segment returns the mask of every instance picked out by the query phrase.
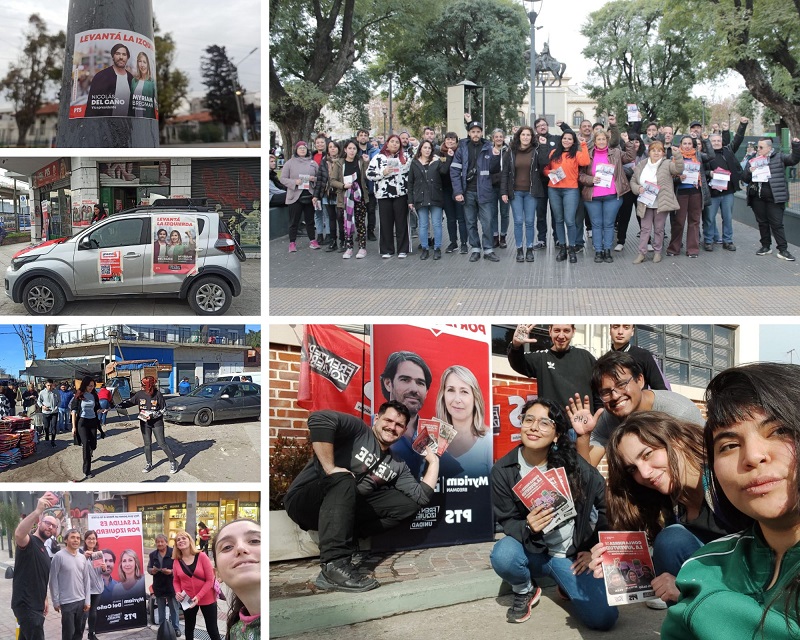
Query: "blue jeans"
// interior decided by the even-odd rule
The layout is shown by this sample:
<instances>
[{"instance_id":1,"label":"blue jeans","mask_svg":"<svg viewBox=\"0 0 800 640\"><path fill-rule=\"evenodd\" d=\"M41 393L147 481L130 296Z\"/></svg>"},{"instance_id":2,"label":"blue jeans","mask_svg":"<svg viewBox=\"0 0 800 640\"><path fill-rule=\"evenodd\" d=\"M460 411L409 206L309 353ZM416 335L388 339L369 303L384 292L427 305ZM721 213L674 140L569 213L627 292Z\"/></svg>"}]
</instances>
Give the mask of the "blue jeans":
<instances>
[{"instance_id":1,"label":"blue jeans","mask_svg":"<svg viewBox=\"0 0 800 640\"><path fill-rule=\"evenodd\" d=\"M721 210L722 216L722 241L727 244L733 242L733 236L732 213L734 198L734 194L730 193L724 195L711 197L709 204L704 210L703 227L704 242L709 244L719 240L719 233L716 226L716 215L718 210Z\"/></svg>"},{"instance_id":2,"label":"blue jeans","mask_svg":"<svg viewBox=\"0 0 800 640\"><path fill-rule=\"evenodd\" d=\"M477 192L468 191L464 193L464 209L469 241L472 248L472 253L476 252L480 253L482 247L485 254L493 253L493 243L491 227L492 225L492 218L491 203L479 203ZM481 229L481 233L478 232L478 221L480 221Z\"/></svg>"},{"instance_id":3,"label":"blue jeans","mask_svg":"<svg viewBox=\"0 0 800 640\"><path fill-rule=\"evenodd\" d=\"M549 188L544 188L545 196L535 198L536 202L536 217L537 241L547 243L547 223L548 201L548 196ZM552 209L550 215L553 228L554 238L556 233L555 228L555 224Z\"/></svg>"},{"instance_id":4,"label":"blue jeans","mask_svg":"<svg viewBox=\"0 0 800 640\"><path fill-rule=\"evenodd\" d=\"M434 249L441 249L442 239L442 218L443 208L435 206L428 207L419 207L417 211L419 222L419 237L423 249L429 249L429 218L433 227L434 235Z\"/></svg>"},{"instance_id":5,"label":"blue jeans","mask_svg":"<svg viewBox=\"0 0 800 640\"><path fill-rule=\"evenodd\" d=\"M543 198L535 198L527 191L514 191L514 197L511 201L511 207L513 215L514 225L514 234L517 248L523 248L523 223L525 227L525 246L529 248L533 246L535 234L535 219L537 200L547 200Z\"/></svg>"},{"instance_id":6,"label":"blue jeans","mask_svg":"<svg viewBox=\"0 0 800 640\"><path fill-rule=\"evenodd\" d=\"M591 572L573 576L571 568L573 560L569 558L553 557L546 553L529 553L520 542L510 536L506 536L498 541L493 547L490 557L491 566L501 578L510 584L515 592L522 593L533 579L544 576L550 576L570 598L573 614L589 628L603 631L611 629L616 623L618 616L618 609L607 604L604 580L595 578Z\"/></svg>"},{"instance_id":7,"label":"blue jeans","mask_svg":"<svg viewBox=\"0 0 800 640\"><path fill-rule=\"evenodd\" d=\"M566 226L568 246L575 246L577 231L575 219L578 204L580 197L578 188L557 188L551 187L549 190L550 207L554 214L555 228L558 241L565 244L564 224Z\"/></svg>"},{"instance_id":8,"label":"blue jeans","mask_svg":"<svg viewBox=\"0 0 800 640\"><path fill-rule=\"evenodd\" d=\"M58 432L66 432L71 431L71 425L69 421L69 413L68 408L59 407L58 428Z\"/></svg>"},{"instance_id":9,"label":"blue jeans","mask_svg":"<svg viewBox=\"0 0 800 640\"><path fill-rule=\"evenodd\" d=\"M102 427L104 427L106 423L107 417L107 413L98 413L98 418ZM108 409L110 405L109 401L105 399L100 399L100 405L101 409ZM321 229L318 226L317 229Z\"/></svg>"},{"instance_id":10,"label":"blue jeans","mask_svg":"<svg viewBox=\"0 0 800 640\"><path fill-rule=\"evenodd\" d=\"M684 562L696 551L703 546L703 542L681 524L675 524L666 527L657 534L653 546L653 559L656 576L666 573L676 576Z\"/></svg>"},{"instance_id":11,"label":"blue jeans","mask_svg":"<svg viewBox=\"0 0 800 640\"><path fill-rule=\"evenodd\" d=\"M447 220L447 226L450 243L458 245L460 236L460 243L466 243L467 239L467 228L464 213L463 203L454 200L452 191L443 191L443 207Z\"/></svg>"},{"instance_id":12,"label":"blue jeans","mask_svg":"<svg viewBox=\"0 0 800 640\"><path fill-rule=\"evenodd\" d=\"M587 201L584 204L591 220L592 228L593 232L592 237L593 245L596 252L613 249L614 243L614 226L618 212L623 200L615 195L607 195Z\"/></svg>"},{"instance_id":13,"label":"blue jeans","mask_svg":"<svg viewBox=\"0 0 800 640\"><path fill-rule=\"evenodd\" d=\"M327 235L330 231L329 217L326 205L328 202L326 197L322 201L322 205L320 210L314 209L314 216L316 232L320 235Z\"/></svg>"},{"instance_id":14,"label":"blue jeans","mask_svg":"<svg viewBox=\"0 0 800 640\"><path fill-rule=\"evenodd\" d=\"M501 234L505 236L507 233L509 225L509 203L504 203L500 196L500 186L498 185L493 188L495 196L495 200L492 204L492 235L497 236ZM499 225L498 222L498 214L499 216Z\"/></svg>"},{"instance_id":15,"label":"blue jeans","mask_svg":"<svg viewBox=\"0 0 800 640\"><path fill-rule=\"evenodd\" d=\"M173 597L156 597L157 607L158 605L159 626L164 622L167 605L169 607L170 613L170 621L173 627L177 631L179 631L179 613L177 600Z\"/></svg>"}]
</instances>

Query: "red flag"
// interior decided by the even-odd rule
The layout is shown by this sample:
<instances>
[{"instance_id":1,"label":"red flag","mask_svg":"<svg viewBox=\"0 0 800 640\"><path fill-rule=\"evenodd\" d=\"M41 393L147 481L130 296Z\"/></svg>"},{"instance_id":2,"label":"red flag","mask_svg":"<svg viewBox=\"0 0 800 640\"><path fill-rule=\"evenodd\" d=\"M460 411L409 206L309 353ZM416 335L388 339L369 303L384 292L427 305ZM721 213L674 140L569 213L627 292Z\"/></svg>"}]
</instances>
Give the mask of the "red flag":
<instances>
[{"instance_id":1,"label":"red flag","mask_svg":"<svg viewBox=\"0 0 800 640\"><path fill-rule=\"evenodd\" d=\"M328 409L349 413L370 422L371 408L363 391L370 380L369 349L365 342L334 325L305 325L304 329L299 388L297 404L306 410L313 411Z\"/></svg>"}]
</instances>

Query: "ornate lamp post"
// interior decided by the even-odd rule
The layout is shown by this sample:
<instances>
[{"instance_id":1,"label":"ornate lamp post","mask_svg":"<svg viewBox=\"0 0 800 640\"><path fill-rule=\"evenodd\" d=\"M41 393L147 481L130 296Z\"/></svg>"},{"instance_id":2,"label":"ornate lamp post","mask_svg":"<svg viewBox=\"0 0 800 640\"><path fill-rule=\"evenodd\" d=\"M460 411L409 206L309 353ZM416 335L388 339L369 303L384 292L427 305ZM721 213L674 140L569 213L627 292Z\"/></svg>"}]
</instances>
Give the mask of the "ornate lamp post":
<instances>
[{"instance_id":1,"label":"ornate lamp post","mask_svg":"<svg viewBox=\"0 0 800 640\"><path fill-rule=\"evenodd\" d=\"M530 82L531 86L530 93L530 125L532 128L536 117L535 93L536 85L536 61L535 38L535 31L542 27L536 27L536 20L539 14L535 11L535 6L537 2L543 2L543 0L522 0L526 5L530 3L530 9L528 12L528 16L530 23Z\"/></svg>"}]
</instances>

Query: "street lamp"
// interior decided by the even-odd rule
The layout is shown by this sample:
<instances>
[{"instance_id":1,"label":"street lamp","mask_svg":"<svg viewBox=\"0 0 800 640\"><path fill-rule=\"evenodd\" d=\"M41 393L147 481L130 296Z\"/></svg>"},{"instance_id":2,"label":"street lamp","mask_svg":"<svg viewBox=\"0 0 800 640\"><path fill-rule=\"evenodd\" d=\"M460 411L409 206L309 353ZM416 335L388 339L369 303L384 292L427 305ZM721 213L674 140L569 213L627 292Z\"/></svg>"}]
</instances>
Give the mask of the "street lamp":
<instances>
[{"instance_id":1,"label":"street lamp","mask_svg":"<svg viewBox=\"0 0 800 640\"><path fill-rule=\"evenodd\" d=\"M386 139L387 135L387 110L384 106L381 110L383 115L383 120L384 124L383 129L384 135L384 139Z\"/></svg>"},{"instance_id":2,"label":"street lamp","mask_svg":"<svg viewBox=\"0 0 800 640\"><path fill-rule=\"evenodd\" d=\"M705 131L705 113L707 98L705 97L701 97L702 111L702 119L701 119L703 131Z\"/></svg>"},{"instance_id":3,"label":"street lamp","mask_svg":"<svg viewBox=\"0 0 800 640\"><path fill-rule=\"evenodd\" d=\"M535 10L535 6L536 2L543 2L543 0L523 0L524 3L530 3L530 9L527 14L530 22L530 81L531 85L530 104L530 126L533 127L536 117L535 97L536 79L536 63L535 40L535 31L542 27L536 27L536 20L539 14Z\"/></svg>"},{"instance_id":4,"label":"street lamp","mask_svg":"<svg viewBox=\"0 0 800 640\"><path fill-rule=\"evenodd\" d=\"M546 112L545 91L545 87L548 75L548 71L543 70L539 72L539 76L542 87L542 117L546 118ZM548 125L549 127L549 120Z\"/></svg>"},{"instance_id":5,"label":"street lamp","mask_svg":"<svg viewBox=\"0 0 800 640\"><path fill-rule=\"evenodd\" d=\"M238 66L251 55L259 49L257 45L237 63L234 66L234 72L233 85L240 126L242 129L242 139L245 147L248 147L248 137L247 128L244 123L243 94L238 77Z\"/></svg>"},{"instance_id":6,"label":"street lamp","mask_svg":"<svg viewBox=\"0 0 800 640\"><path fill-rule=\"evenodd\" d=\"M388 110L389 124L389 134L384 137L386 138L393 133L393 85L394 73L393 66L389 65L387 69L387 76L389 80L389 106Z\"/></svg>"}]
</instances>

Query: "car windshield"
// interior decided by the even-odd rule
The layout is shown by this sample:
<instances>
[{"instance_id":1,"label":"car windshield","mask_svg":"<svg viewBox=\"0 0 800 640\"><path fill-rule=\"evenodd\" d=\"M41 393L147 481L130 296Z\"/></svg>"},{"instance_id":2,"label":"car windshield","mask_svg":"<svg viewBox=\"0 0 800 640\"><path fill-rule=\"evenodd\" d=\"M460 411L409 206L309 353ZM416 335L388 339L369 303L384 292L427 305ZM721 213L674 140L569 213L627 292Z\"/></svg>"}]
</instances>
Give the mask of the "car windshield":
<instances>
[{"instance_id":1,"label":"car windshield","mask_svg":"<svg viewBox=\"0 0 800 640\"><path fill-rule=\"evenodd\" d=\"M221 384L211 384L205 385L199 387L187 395L194 397L210 398L215 396L219 394L225 385Z\"/></svg>"}]
</instances>

